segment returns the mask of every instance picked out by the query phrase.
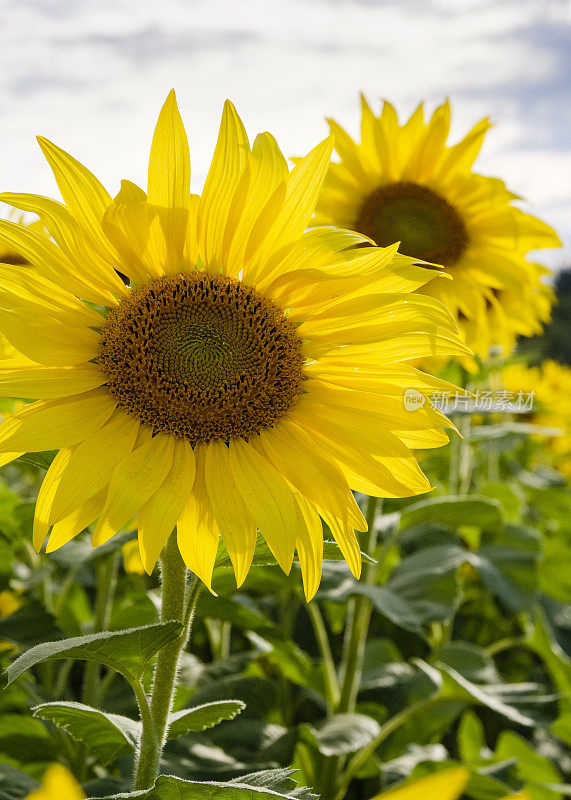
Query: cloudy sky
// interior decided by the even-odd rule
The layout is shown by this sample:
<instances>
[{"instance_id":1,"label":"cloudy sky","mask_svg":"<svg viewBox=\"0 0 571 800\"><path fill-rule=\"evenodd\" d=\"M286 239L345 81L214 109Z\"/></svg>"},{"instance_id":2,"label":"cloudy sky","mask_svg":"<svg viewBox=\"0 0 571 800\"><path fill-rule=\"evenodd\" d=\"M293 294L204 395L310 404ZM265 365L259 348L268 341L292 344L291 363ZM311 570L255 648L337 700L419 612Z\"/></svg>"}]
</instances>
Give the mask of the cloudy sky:
<instances>
[{"instance_id":1,"label":"cloudy sky","mask_svg":"<svg viewBox=\"0 0 571 800\"><path fill-rule=\"evenodd\" d=\"M168 91L174 86L189 134L195 191L199 190L212 153L224 98L231 97L252 136L263 129L275 133L285 154L303 154L326 134L324 116L334 116L356 134L359 120L358 91L363 90L372 102L388 97L404 116L423 98L431 109L448 95L453 103L453 139L458 137L479 118L490 114L495 123L478 161L479 171L504 177L513 190L527 198L534 211L555 226L565 239L566 248L543 259L555 267L571 263L571 36L569 4L562 0L310 0L0 0L0 189L55 195L55 185L33 137L41 132L80 159L115 193L123 176L144 184L148 150L157 113Z\"/></svg>"}]
</instances>

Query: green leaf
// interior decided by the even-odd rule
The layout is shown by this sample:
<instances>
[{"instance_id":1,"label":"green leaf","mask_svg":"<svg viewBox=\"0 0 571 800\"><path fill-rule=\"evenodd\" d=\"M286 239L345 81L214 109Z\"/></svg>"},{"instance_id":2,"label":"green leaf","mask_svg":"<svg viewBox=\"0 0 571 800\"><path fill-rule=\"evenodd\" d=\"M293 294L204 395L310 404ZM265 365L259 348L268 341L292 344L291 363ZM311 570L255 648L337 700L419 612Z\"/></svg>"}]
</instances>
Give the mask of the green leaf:
<instances>
[{"instance_id":1,"label":"green leaf","mask_svg":"<svg viewBox=\"0 0 571 800\"><path fill-rule=\"evenodd\" d=\"M481 546L477 552L470 554L470 562L479 572L483 582L493 594L497 595L510 611L520 611L529 608L536 598L538 578L537 564L541 555L541 546L539 534L533 530L522 526L506 525L504 528L483 536Z\"/></svg>"},{"instance_id":2,"label":"green leaf","mask_svg":"<svg viewBox=\"0 0 571 800\"><path fill-rule=\"evenodd\" d=\"M472 495L464 497L440 497L423 500L408 506L402 511L401 520L401 528L409 527L416 524L433 522L450 525L455 527L468 526L473 526L484 529L501 527L503 521L501 505L497 500L477 495Z\"/></svg>"},{"instance_id":3,"label":"green leaf","mask_svg":"<svg viewBox=\"0 0 571 800\"><path fill-rule=\"evenodd\" d=\"M0 764L0 800L22 800L27 797L29 793L40 788L40 785L28 775L7 764Z\"/></svg>"},{"instance_id":4,"label":"green leaf","mask_svg":"<svg viewBox=\"0 0 571 800\"><path fill-rule=\"evenodd\" d=\"M380 732L380 725L372 718L361 714L353 713L346 713L331 716L313 726L304 726L309 735L308 740L313 743L324 756L346 755L355 752L369 744Z\"/></svg>"},{"instance_id":5,"label":"green leaf","mask_svg":"<svg viewBox=\"0 0 571 800\"><path fill-rule=\"evenodd\" d=\"M494 693L494 687L479 686L465 678L457 671L443 664L438 664L438 670L442 677L442 683L440 695L443 699L448 698L459 700L465 700L471 703L475 702L496 712L515 723L528 727L535 727L535 720L503 700L501 693ZM429 666L419 660L415 660L420 667L425 669ZM523 686L529 691L528 685ZM505 690L508 685L502 685ZM429 675L433 668L429 668Z\"/></svg>"},{"instance_id":6,"label":"green leaf","mask_svg":"<svg viewBox=\"0 0 571 800\"><path fill-rule=\"evenodd\" d=\"M285 768L281 769L264 770L244 776L236 780L229 783L240 782L253 787L257 786L279 792L283 792L287 796L294 796L299 800L318 800L320 799L307 788L298 788L296 783L291 776L295 774L296 770Z\"/></svg>"},{"instance_id":7,"label":"green leaf","mask_svg":"<svg viewBox=\"0 0 571 800\"><path fill-rule=\"evenodd\" d=\"M228 783L187 781L176 777L161 775L158 779L153 789L101 798L93 798L93 800L163 800L275 800L275 798L285 798L289 800L293 797L297 797L303 800L314 800L314 796L309 793L302 794L298 793L294 794L290 791L278 791L250 784L243 783L242 779Z\"/></svg>"},{"instance_id":8,"label":"green leaf","mask_svg":"<svg viewBox=\"0 0 571 800\"><path fill-rule=\"evenodd\" d=\"M171 740L185 735L190 732L200 732L217 725L224 720L230 720L236 717L247 706L240 700L226 700L224 701L216 701L173 713L169 717L168 739Z\"/></svg>"},{"instance_id":9,"label":"green leaf","mask_svg":"<svg viewBox=\"0 0 571 800\"><path fill-rule=\"evenodd\" d=\"M503 760L517 757L517 771L519 779L525 782L525 787L533 800L560 800L562 794L552 788L548 784L555 785L562 783L562 776L549 759L541 755L522 738L511 731L502 731L499 737L495 753L496 759Z\"/></svg>"},{"instance_id":10,"label":"green leaf","mask_svg":"<svg viewBox=\"0 0 571 800\"><path fill-rule=\"evenodd\" d=\"M34 762L44 762L54 760L57 755L54 743L44 725L40 722L28 716L3 712L0 716L0 752L23 763Z\"/></svg>"},{"instance_id":11,"label":"green leaf","mask_svg":"<svg viewBox=\"0 0 571 800\"><path fill-rule=\"evenodd\" d=\"M475 762L480 759L482 750L486 746L484 727L479 717L473 711L469 710L462 715L458 730L458 748L461 760L465 763Z\"/></svg>"},{"instance_id":12,"label":"green leaf","mask_svg":"<svg viewBox=\"0 0 571 800\"><path fill-rule=\"evenodd\" d=\"M54 702L40 705L33 709L34 715L44 720L49 720L59 727L65 729L72 738L85 744L98 759L103 766L110 764L117 758L128 753L136 747L140 736L140 723L123 716L107 713L83 704L72 702Z\"/></svg>"},{"instance_id":13,"label":"green leaf","mask_svg":"<svg viewBox=\"0 0 571 800\"><path fill-rule=\"evenodd\" d=\"M172 621L123 631L98 633L64 640L44 643L30 649L13 662L5 671L6 685L10 684L23 673L37 664L47 660L66 658L91 661L102 664L119 672L130 682L138 680L141 676L149 659L163 647L180 636L182 632L182 625L178 622Z\"/></svg>"}]
</instances>

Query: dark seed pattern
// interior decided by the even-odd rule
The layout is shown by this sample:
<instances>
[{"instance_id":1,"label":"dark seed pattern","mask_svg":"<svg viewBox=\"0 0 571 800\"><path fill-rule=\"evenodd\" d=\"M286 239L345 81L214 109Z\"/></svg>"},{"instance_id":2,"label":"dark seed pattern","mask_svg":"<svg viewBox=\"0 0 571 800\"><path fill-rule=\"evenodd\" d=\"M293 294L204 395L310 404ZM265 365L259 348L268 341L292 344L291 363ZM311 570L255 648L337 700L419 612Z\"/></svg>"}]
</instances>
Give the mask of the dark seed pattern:
<instances>
[{"instance_id":1,"label":"dark seed pattern","mask_svg":"<svg viewBox=\"0 0 571 800\"><path fill-rule=\"evenodd\" d=\"M468 245L468 235L463 219L455 208L443 197L425 186L411 182L404 181L381 186L369 194L363 201L354 224L356 230L368 236L380 246L388 246L400 240L400 251L406 255L444 266L453 266L460 258Z\"/></svg>"},{"instance_id":2,"label":"dark seed pattern","mask_svg":"<svg viewBox=\"0 0 571 800\"><path fill-rule=\"evenodd\" d=\"M193 446L215 440L227 441L236 437L248 438L283 417L301 392L304 360L295 327L279 307L235 278L198 272L160 278L134 290L110 314L103 328L98 363L107 377L109 390L122 407L158 432L165 432L189 440Z\"/></svg>"}]
</instances>

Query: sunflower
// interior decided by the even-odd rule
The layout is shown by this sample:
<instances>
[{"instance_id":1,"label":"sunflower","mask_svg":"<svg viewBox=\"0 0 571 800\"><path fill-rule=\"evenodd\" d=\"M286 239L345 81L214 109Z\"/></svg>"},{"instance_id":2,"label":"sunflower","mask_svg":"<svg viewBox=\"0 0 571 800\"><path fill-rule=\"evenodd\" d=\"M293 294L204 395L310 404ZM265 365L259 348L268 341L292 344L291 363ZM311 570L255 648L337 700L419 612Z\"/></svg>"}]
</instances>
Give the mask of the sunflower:
<instances>
[{"instance_id":1,"label":"sunflower","mask_svg":"<svg viewBox=\"0 0 571 800\"><path fill-rule=\"evenodd\" d=\"M540 281L546 269L526 259L528 251L562 244L552 227L513 205L518 198L500 181L471 171L490 124L487 118L479 122L455 145L447 146L451 112L448 101L436 109L429 121L425 123L422 104L402 126L392 105L385 101L380 116L376 116L362 97L361 143L357 143L334 120L328 121L335 140L340 163L332 163L317 208L315 225L334 225L359 231L382 247L399 240L401 252L427 262L442 265L455 280L433 282L419 290L442 301L458 320L464 341L478 354L486 359L491 346L500 346L507 356L518 335L534 335L548 319L553 299L551 290Z\"/></svg>"},{"instance_id":2,"label":"sunflower","mask_svg":"<svg viewBox=\"0 0 571 800\"><path fill-rule=\"evenodd\" d=\"M84 800L85 796L80 786L75 780L72 774L62 765L58 763L54 763L47 769L42 782L42 788L32 792L26 796L26 800Z\"/></svg>"},{"instance_id":3,"label":"sunflower","mask_svg":"<svg viewBox=\"0 0 571 800\"><path fill-rule=\"evenodd\" d=\"M507 366L502 371L502 382L505 389L516 400L520 397L531 398L533 406L528 417L529 421L536 425L559 431L558 435L547 437L541 436L540 439L547 444L547 452L554 466L567 477L571 479L571 410L569 404L571 393L571 368L548 359L536 367L529 367L518 363Z\"/></svg>"},{"instance_id":4,"label":"sunflower","mask_svg":"<svg viewBox=\"0 0 571 800\"><path fill-rule=\"evenodd\" d=\"M258 135L252 147L234 107L227 101L213 158L201 197L190 194L190 162L186 135L172 92L161 111L151 147L147 193L126 180L114 200L86 168L47 140L39 139L66 204L34 195L3 194L1 200L41 216L54 242L8 222L0 223L0 237L30 261L34 268L2 268L0 324L21 355L21 363L0 371L0 392L37 399L0 426L0 452L59 450L45 477L36 504L33 539L39 549L49 533L48 552L60 547L94 521L93 545L105 543L137 512L139 545L144 568L150 572L175 525L180 552L187 566L209 586L221 534L241 585L251 565L259 529L285 573L290 571L296 548L308 599L320 583L324 520L355 576L360 574L360 552L355 532L367 527L350 489L386 497L411 496L431 489L410 450L445 445L450 422L427 402L409 412L402 399L409 388L424 397L448 385L416 370L406 362L422 356L466 354L452 316L436 299L411 293L439 275L396 253L397 247L371 248L360 234L332 228L307 231L334 146L329 138L317 146L291 172L271 135Z\"/></svg>"}]
</instances>

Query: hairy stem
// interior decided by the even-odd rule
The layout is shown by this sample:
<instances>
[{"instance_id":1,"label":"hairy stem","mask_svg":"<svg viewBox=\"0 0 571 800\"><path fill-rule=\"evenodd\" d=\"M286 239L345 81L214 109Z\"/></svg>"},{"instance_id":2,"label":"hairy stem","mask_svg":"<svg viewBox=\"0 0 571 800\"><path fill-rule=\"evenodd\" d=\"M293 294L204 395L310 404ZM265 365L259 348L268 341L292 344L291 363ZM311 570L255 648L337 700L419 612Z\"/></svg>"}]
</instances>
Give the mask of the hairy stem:
<instances>
[{"instance_id":1,"label":"hairy stem","mask_svg":"<svg viewBox=\"0 0 571 800\"><path fill-rule=\"evenodd\" d=\"M160 650L157 658L147 720L141 707L142 700L138 698L141 714L143 729L135 774L134 790L151 788L158 776L160 761L168 730L168 720L171 710L176 687L176 678L181 654L185 647L189 637L196 603L201 585L194 576L191 584L187 582L187 570L179 552L174 531L167 542L161 556L162 596L161 621L165 622L175 620L179 621L185 626L181 636Z\"/></svg>"}]
</instances>

